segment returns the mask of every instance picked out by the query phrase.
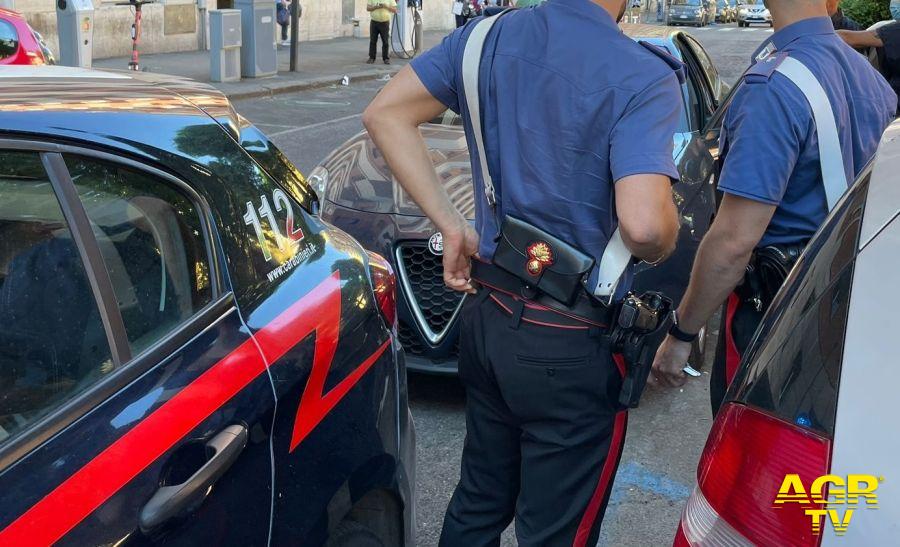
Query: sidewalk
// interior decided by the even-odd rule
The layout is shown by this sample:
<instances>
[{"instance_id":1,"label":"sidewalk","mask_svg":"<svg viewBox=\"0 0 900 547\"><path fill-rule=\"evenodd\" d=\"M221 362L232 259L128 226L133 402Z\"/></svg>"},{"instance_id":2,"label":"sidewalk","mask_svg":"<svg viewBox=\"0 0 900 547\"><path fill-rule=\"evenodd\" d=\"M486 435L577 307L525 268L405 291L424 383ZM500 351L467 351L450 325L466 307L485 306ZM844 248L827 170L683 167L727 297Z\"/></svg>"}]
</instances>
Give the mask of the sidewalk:
<instances>
[{"instance_id":1,"label":"sidewalk","mask_svg":"<svg viewBox=\"0 0 900 547\"><path fill-rule=\"evenodd\" d=\"M374 79L395 73L409 61L392 57L390 65L383 65L380 56L380 43L376 64L366 64L369 40L353 37L300 43L299 72L289 72L289 47L278 46L279 73L275 76L266 78L247 78L237 82L211 84L233 99L269 95L325 86L337 83L346 75L353 81ZM208 50L176 53L140 55L141 69L151 72L177 75L208 83L210 76ZM127 69L129 57L94 60L93 67L104 69ZM446 31L426 31L423 36L423 51L435 45L446 35Z\"/></svg>"}]
</instances>

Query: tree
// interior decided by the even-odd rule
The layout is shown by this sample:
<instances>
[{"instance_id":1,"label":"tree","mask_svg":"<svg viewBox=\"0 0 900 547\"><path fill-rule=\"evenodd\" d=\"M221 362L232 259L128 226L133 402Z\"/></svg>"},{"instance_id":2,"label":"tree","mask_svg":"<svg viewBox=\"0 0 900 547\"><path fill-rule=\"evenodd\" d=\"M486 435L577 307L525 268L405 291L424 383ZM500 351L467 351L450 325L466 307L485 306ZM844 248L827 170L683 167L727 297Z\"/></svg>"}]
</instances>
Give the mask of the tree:
<instances>
[{"instance_id":1,"label":"tree","mask_svg":"<svg viewBox=\"0 0 900 547\"><path fill-rule=\"evenodd\" d=\"M866 28L875 23L881 21L891 19L889 8L890 0L843 0L840 5L845 15L856 21L864 28Z\"/></svg>"}]
</instances>

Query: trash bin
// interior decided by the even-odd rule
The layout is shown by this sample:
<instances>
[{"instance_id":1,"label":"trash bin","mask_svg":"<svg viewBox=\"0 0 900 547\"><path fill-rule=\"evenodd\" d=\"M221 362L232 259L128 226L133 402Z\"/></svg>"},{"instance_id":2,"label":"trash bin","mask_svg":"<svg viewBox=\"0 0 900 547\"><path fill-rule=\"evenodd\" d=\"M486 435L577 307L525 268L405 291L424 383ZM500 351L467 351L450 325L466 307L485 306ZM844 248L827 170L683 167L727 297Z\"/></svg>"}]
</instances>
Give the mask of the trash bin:
<instances>
[{"instance_id":1,"label":"trash bin","mask_svg":"<svg viewBox=\"0 0 900 547\"><path fill-rule=\"evenodd\" d=\"M241 67L241 73L243 77L262 77L275 75L277 71L277 53L275 43L275 3L271 0L234 0L234 7L241 11L242 44L240 49Z\"/></svg>"},{"instance_id":2,"label":"trash bin","mask_svg":"<svg viewBox=\"0 0 900 547\"><path fill-rule=\"evenodd\" d=\"M93 22L94 9L91 0L57 0L56 4L59 45L59 63L66 66L91 67L92 62Z\"/></svg>"},{"instance_id":3,"label":"trash bin","mask_svg":"<svg viewBox=\"0 0 900 547\"><path fill-rule=\"evenodd\" d=\"M241 77L241 58L242 30L241 11L235 9L209 10L210 42L210 76L212 81L219 82L239 81Z\"/></svg>"}]
</instances>

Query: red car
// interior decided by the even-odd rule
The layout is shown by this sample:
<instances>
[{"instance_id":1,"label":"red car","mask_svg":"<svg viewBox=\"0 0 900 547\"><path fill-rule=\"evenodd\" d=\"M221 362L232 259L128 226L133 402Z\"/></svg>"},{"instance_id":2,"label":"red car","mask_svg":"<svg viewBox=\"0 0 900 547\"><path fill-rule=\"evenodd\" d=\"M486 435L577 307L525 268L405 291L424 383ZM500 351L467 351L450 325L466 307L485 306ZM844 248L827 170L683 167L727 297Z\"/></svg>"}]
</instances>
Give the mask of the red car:
<instances>
[{"instance_id":1,"label":"red car","mask_svg":"<svg viewBox=\"0 0 900 547\"><path fill-rule=\"evenodd\" d=\"M54 57L37 32L33 30L22 15L16 12L0 8L0 65L42 65L55 63Z\"/></svg>"}]
</instances>

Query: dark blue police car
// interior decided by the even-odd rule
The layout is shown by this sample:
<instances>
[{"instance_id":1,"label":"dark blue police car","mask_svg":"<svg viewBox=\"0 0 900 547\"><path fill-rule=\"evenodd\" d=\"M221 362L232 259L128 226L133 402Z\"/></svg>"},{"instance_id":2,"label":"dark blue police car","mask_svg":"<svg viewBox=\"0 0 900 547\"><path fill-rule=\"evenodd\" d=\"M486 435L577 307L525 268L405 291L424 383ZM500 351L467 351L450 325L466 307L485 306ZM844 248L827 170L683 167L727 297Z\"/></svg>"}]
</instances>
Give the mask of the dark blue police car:
<instances>
[{"instance_id":1,"label":"dark blue police car","mask_svg":"<svg viewBox=\"0 0 900 547\"><path fill-rule=\"evenodd\" d=\"M207 86L168 77L51 67L3 69L0 76L0 545L136 545L154 543L185 545L409 545L413 528L414 434L407 403L403 355L396 341L394 278L389 264L316 216L316 197L293 166L257 129L238 117L222 94Z\"/></svg>"}]
</instances>

